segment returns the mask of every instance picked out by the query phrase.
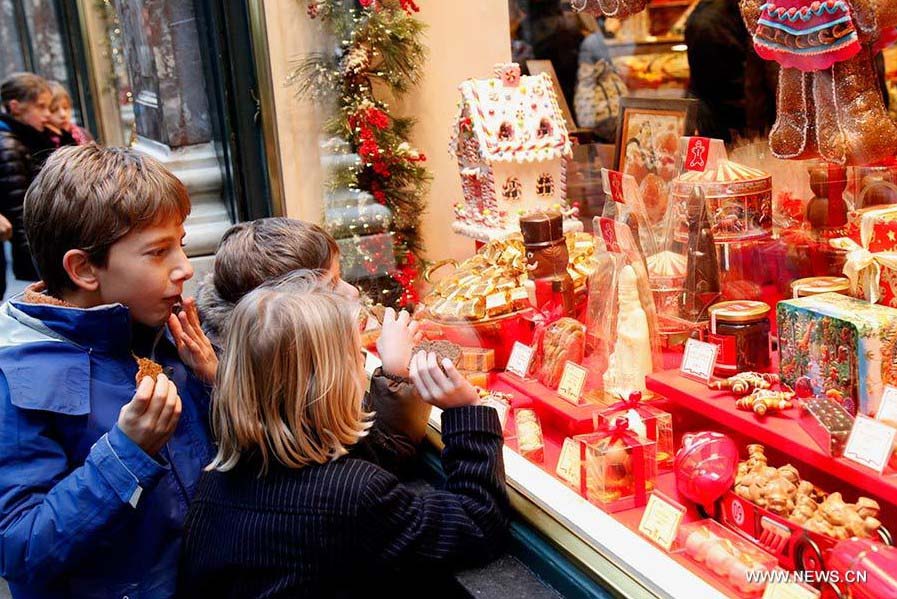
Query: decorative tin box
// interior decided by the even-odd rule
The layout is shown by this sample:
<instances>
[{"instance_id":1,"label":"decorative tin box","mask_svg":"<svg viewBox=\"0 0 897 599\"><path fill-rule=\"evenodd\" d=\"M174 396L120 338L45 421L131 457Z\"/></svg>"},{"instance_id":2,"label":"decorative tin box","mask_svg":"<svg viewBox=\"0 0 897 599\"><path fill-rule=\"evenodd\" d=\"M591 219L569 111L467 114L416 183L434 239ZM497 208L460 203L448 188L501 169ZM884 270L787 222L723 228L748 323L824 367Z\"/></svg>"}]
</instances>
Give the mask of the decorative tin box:
<instances>
[{"instance_id":1,"label":"decorative tin box","mask_svg":"<svg viewBox=\"0 0 897 599\"><path fill-rule=\"evenodd\" d=\"M832 389L844 394L844 406L850 414L872 414L877 410L885 384L897 384L897 310L833 293L827 293L808 297L783 301L778 304L777 315L780 355L780 371L783 382L793 387L800 376L808 377L817 393L824 394Z\"/></svg>"}]
</instances>

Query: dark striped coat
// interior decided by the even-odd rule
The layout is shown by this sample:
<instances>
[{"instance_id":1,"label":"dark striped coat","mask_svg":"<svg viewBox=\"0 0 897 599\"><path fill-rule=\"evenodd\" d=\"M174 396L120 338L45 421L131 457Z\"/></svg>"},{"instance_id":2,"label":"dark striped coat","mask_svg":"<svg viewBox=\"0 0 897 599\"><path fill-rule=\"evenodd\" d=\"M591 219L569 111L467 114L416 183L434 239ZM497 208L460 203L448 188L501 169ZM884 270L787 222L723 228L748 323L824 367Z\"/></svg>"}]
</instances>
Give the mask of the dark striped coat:
<instances>
[{"instance_id":1,"label":"dark striped coat","mask_svg":"<svg viewBox=\"0 0 897 599\"><path fill-rule=\"evenodd\" d=\"M417 494L399 482L396 477L372 462L347 456L326 464L291 470L276 464L260 477L258 464L249 460L227 473L205 473L188 514L179 588L183 597L222 597L377 596L378 589L395 596L403 577L399 570L411 571L456 569L480 564L494 557L501 550L508 526L501 428L494 409L478 406L447 410L443 415L443 464L447 478L445 489Z\"/></svg>"}]
</instances>

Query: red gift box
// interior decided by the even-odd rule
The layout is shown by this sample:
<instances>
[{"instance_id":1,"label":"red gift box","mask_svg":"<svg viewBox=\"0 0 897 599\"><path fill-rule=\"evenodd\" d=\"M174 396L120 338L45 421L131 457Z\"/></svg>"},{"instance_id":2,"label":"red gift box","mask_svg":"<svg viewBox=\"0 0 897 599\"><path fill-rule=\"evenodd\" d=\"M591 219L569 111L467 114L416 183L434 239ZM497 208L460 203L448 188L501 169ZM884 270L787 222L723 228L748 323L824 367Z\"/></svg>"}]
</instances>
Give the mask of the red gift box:
<instances>
[{"instance_id":1,"label":"red gift box","mask_svg":"<svg viewBox=\"0 0 897 599\"><path fill-rule=\"evenodd\" d=\"M645 437L656 443L656 457L658 469L664 470L672 468L674 455L672 417L669 413L642 402L642 393L633 391L626 400L622 399L602 410L596 416L599 427L609 428L618 418L628 419L630 410L634 411L645 425ZM633 429L631 420L629 428Z\"/></svg>"},{"instance_id":2,"label":"red gift box","mask_svg":"<svg viewBox=\"0 0 897 599\"><path fill-rule=\"evenodd\" d=\"M628 422L624 419L619 419L612 424L594 433L572 437L566 440L557 467L557 474L577 489L583 497L610 513L646 505L648 494L655 488L657 468L656 463L656 443L638 435L628 429Z\"/></svg>"},{"instance_id":3,"label":"red gift box","mask_svg":"<svg viewBox=\"0 0 897 599\"><path fill-rule=\"evenodd\" d=\"M832 240L832 245L847 251L846 262L843 273L851 279L852 294L882 305L897 307L897 206L867 208L851 214L850 237Z\"/></svg>"}]
</instances>

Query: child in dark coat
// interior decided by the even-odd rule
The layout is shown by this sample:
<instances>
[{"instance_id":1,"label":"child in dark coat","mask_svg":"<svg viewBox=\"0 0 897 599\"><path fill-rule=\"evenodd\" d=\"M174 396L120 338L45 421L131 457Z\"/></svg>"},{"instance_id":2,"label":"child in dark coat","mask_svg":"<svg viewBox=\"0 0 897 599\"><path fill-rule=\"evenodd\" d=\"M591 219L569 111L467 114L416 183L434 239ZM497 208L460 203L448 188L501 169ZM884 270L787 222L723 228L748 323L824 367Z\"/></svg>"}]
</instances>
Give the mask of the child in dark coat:
<instances>
[{"instance_id":1,"label":"child in dark coat","mask_svg":"<svg viewBox=\"0 0 897 599\"><path fill-rule=\"evenodd\" d=\"M47 82L41 77L32 73L17 73L10 76L0 84L0 101L4 110L0 117L0 212L12 225L12 252L14 276L19 280L36 281L38 277L25 234L23 222L23 205L25 193L46 159L55 147L44 131L50 115L51 92ZM0 276L4 277L5 289L5 259L0 251Z\"/></svg>"},{"instance_id":2,"label":"child in dark coat","mask_svg":"<svg viewBox=\"0 0 897 599\"><path fill-rule=\"evenodd\" d=\"M507 529L507 502L501 453L503 441L498 415L491 407L479 406L477 393L448 360L438 363L435 354L418 353L411 361L410 376L424 400L442 409L443 465L448 478L445 490L417 493L401 484L391 473L369 461L355 458L348 452L371 428L371 415L364 412L362 402L366 380L357 321L358 305L339 295L318 277L293 275L282 281L263 285L240 300L229 323L212 411L218 453L202 478L187 517L178 593L186 597L392 596L402 578L397 569L456 568L481 564L500 551Z\"/></svg>"}]
</instances>

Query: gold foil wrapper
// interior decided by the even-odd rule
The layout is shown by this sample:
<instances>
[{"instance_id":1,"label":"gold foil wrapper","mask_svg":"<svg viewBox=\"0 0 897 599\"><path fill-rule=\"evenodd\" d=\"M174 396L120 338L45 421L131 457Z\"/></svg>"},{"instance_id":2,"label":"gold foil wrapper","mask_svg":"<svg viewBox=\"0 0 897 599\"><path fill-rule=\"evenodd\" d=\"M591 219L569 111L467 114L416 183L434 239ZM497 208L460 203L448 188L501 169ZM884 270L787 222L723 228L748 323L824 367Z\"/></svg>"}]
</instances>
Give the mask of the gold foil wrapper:
<instances>
[{"instance_id":1,"label":"gold foil wrapper","mask_svg":"<svg viewBox=\"0 0 897 599\"><path fill-rule=\"evenodd\" d=\"M494 317L509 313L514 310L507 291L499 291L486 297L485 302L486 317Z\"/></svg>"}]
</instances>

